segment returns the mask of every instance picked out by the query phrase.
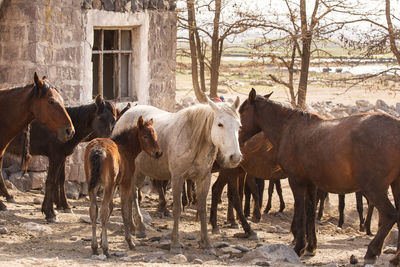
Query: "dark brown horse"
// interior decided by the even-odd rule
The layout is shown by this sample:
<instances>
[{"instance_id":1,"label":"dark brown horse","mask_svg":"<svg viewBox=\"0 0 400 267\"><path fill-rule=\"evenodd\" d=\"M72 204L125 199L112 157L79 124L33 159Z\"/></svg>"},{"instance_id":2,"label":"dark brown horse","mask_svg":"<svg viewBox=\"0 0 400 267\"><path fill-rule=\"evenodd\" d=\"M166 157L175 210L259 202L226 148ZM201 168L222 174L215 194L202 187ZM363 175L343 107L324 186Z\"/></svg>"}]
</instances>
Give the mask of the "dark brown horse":
<instances>
[{"instance_id":1,"label":"dark brown horse","mask_svg":"<svg viewBox=\"0 0 400 267\"><path fill-rule=\"evenodd\" d=\"M116 187L119 186L121 197L121 206L122 216L125 228L125 238L131 250L135 247L131 239L129 218L132 208L132 194L133 186L131 178L135 168L135 159L140 152L144 151L152 157L157 158L161 157L162 153L157 140L157 136L153 127L153 120L146 122L140 116L135 127L131 128L113 137L112 140L107 138L97 138L93 140L87 145L85 153L85 169L91 203L89 211L92 224L92 250L93 254L97 254L98 245L96 234L96 223L98 215L98 209L96 197L101 182L104 188L104 193L101 208L101 221L102 225L101 240L101 246L104 254L109 258L107 235L107 223L112 212L113 208L113 197Z\"/></svg>"},{"instance_id":2,"label":"dark brown horse","mask_svg":"<svg viewBox=\"0 0 400 267\"><path fill-rule=\"evenodd\" d=\"M241 146L241 150L243 157L239 167L232 169L224 169L220 171L218 178L212 187L212 202L210 214L210 222L213 228L213 232L218 232L218 228L216 220L217 216L217 208L218 202L225 184L228 184L228 197L237 212L237 216L240 221L245 232L245 237L255 237L256 235L248 223L243 213L240 194L243 195L243 189L239 190L240 180L244 181L245 174L252 175L267 180L272 180L285 178L286 176L282 171L277 163L276 159L277 155L276 150L265 138L263 132L250 139ZM259 213L254 214L253 221L259 221L261 217L260 210L260 203L258 194L253 195L255 202L255 211ZM232 223L232 216L227 220Z\"/></svg>"},{"instance_id":3,"label":"dark brown horse","mask_svg":"<svg viewBox=\"0 0 400 267\"><path fill-rule=\"evenodd\" d=\"M116 121L117 112L112 103L108 101L104 101L101 96L96 96L95 103L74 107L67 107L66 109L75 127L76 132L73 138L67 142L63 143L59 142L54 134L46 128L36 122L32 122L30 133L30 147L29 151L31 155L40 155L47 156L49 160L49 168L46 183L44 200L42 204L42 211L45 215L48 222L56 222L56 215L54 211L54 203L56 203L58 209L62 209L66 212L71 212L65 193L65 166L66 158L71 155L78 144L83 141L89 141L96 137L108 137L111 133ZM7 149L9 153L20 155L23 149L24 137L21 133L12 141Z\"/></svg>"},{"instance_id":4,"label":"dark brown horse","mask_svg":"<svg viewBox=\"0 0 400 267\"><path fill-rule=\"evenodd\" d=\"M61 142L65 142L72 138L75 132L74 127L64 107L63 100L56 90L44 76L41 80L35 72L34 77L34 83L27 86L5 90L0 90L0 169L1 171L3 157L6 149L11 140L30 123L34 119L56 134L56 138ZM3 178L0 170L0 192L5 196L8 201L13 201L13 197L8 192L4 184ZM0 200L0 210L6 210L5 206Z\"/></svg>"},{"instance_id":5,"label":"dark brown horse","mask_svg":"<svg viewBox=\"0 0 400 267\"><path fill-rule=\"evenodd\" d=\"M396 221L400 226L400 165L398 161L400 157L400 121L392 116L379 113L369 114L360 114L338 119L324 119L317 115L306 112L285 107L279 103L269 100L270 95L264 96L256 95L256 91L252 88L247 100L240 106L241 123L242 121L241 136L243 142L262 130L277 151L277 162L288 176L295 200L294 223L293 231L296 241L295 250L300 256L305 250L311 254L315 254L317 245L315 230L315 210L316 186L326 192L341 194L362 191L368 199L378 209L380 220L380 224L376 235L369 245L364 259L366 263L373 263L381 252L383 242ZM397 210L389 200L387 192L389 185L392 190ZM391 259L391 263L397 265L399 261L399 252ZM306 248L306 230L308 243ZM399 238L398 250L400 246Z\"/></svg>"}]
</instances>

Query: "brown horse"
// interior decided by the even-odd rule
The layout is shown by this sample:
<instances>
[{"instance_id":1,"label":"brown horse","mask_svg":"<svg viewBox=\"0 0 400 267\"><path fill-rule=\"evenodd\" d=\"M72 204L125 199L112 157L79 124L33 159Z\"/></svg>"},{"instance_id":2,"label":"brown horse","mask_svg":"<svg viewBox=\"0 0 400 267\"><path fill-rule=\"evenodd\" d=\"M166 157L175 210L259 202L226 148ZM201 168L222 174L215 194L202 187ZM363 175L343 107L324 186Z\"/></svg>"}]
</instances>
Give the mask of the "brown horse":
<instances>
[{"instance_id":1,"label":"brown horse","mask_svg":"<svg viewBox=\"0 0 400 267\"><path fill-rule=\"evenodd\" d=\"M303 111L285 107L279 103L269 100L270 95L264 96L256 95L256 91L252 89L248 97L240 107L242 140L245 141L262 130L277 150L277 162L288 176L295 200L294 223L293 228L296 242L295 250L300 256L306 248L307 253L315 254L317 243L315 231L315 209L316 187L326 192L342 194L358 191L362 191L371 203L377 208L381 222L376 235L369 245L364 259L366 263L375 262L376 258L381 252L384 240L396 221L400 226L400 163L396 160L400 158L400 121L392 116L379 113L369 114L359 114L338 119L324 119L317 115ZM389 200L387 192L389 185L392 190L397 210ZM399 261L400 238L396 255L391 259L391 263L397 265ZM306 230L308 242L307 248L305 236Z\"/></svg>"},{"instance_id":2,"label":"brown horse","mask_svg":"<svg viewBox=\"0 0 400 267\"><path fill-rule=\"evenodd\" d=\"M11 140L28 125L31 121L35 119L49 129L57 134L57 138L62 142L66 142L73 137L75 131L70 118L65 110L62 97L58 93L54 86L52 86L45 76L40 79L35 72L34 77L34 83L26 86L5 90L0 90L0 169L1 171L3 157L6 149ZM13 197L7 192L0 170L0 190L6 197L7 201L13 201ZM6 210L6 206L0 201L0 210Z\"/></svg>"},{"instance_id":3,"label":"brown horse","mask_svg":"<svg viewBox=\"0 0 400 267\"><path fill-rule=\"evenodd\" d=\"M101 240L101 245L104 255L109 257L106 225L113 209L113 196L117 185L119 186L121 198L121 206L122 216L125 228L125 238L131 250L135 247L131 239L129 220L128 217L131 216L132 204L132 188L133 190L132 178L135 168L135 159L139 153L143 150L152 157L157 158L161 157L162 153L158 144L156 134L153 125L153 120L145 122L141 116L137 122L137 126L122 132L111 139L105 138L98 138L91 141L87 146L85 152L85 170L91 204L89 210L92 223L92 250L93 254L97 254L98 245L96 235L96 223L98 215L98 209L96 197L100 182L104 185L104 194L101 209L101 221L102 225Z\"/></svg>"},{"instance_id":4,"label":"brown horse","mask_svg":"<svg viewBox=\"0 0 400 267\"><path fill-rule=\"evenodd\" d=\"M220 171L217 181L212 185L212 202L210 214L210 222L213 228L213 232L218 232L218 228L216 220L217 216L217 206L224 186L228 183L228 197L234 208L245 232L245 237L256 238L256 233L252 230L243 213L240 194L243 195L243 189L239 190L238 186L240 181L244 181L244 175L246 174L255 176L265 180L272 180L286 178L286 176L282 171L277 163L277 151L275 147L272 147L265 137L263 133L254 136L241 146L241 150L243 157L239 167L232 169L224 169ZM260 204L258 194L252 195L255 199L255 211L259 213L254 214L253 221L259 221L261 217L260 210ZM232 216L227 220L232 223ZM241 133L239 133L239 139L241 139Z\"/></svg>"}]
</instances>

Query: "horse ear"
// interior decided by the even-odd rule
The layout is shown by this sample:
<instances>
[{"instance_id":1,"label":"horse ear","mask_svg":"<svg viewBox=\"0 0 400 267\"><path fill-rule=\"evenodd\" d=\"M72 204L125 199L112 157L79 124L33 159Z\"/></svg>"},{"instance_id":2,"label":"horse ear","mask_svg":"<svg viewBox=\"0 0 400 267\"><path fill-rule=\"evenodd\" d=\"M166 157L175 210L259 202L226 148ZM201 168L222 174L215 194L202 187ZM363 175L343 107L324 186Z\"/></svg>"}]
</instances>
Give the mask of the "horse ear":
<instances>
[{"instance_id":1,"label":"horse ear","mask_svg":"<svg viewBox=\"0 0 400 267\"><path fill-rule=\"evenodd\" d=\"M95 99L95 103L97 107L97 113L102 113L104 109L105 104L104 101L104 100L100 94L98 95L97 95Z\"/></svg>"},{"instance_id":2,"label":"horse ear","mask_svg":"<svg viewBox=\"0 0 400 267\"><path fill-rule=\"evenodd\" d=\"M232 103L232 108L233 110L237 110L239 108L240 100L238 96L237 97L233 104Z\"/></svg>"},{"instance_id":3,"label":"horse ear","mask_svg":"<svg viewBox=\"0 0 400 267\"><path fill-rule=\"evenodd\" d=\"M144 126L144 121L142 116L140 116L137 121L137 127L139 128L143 128Z\"/></svg>"},{"instance_id":4,"label":"horse ear","mask_svg":"<svg viewBox=\"0 0 400 267\"><path fill-rule=\"evenodd\" d=\"M273 93L273 90L271 93L264 95L264 98L269 99L270 97Z\"/></svg>"},{"instance_id":5,"label":"horse ear","mask_svg":"<svg viewBox=\"0 0 400 267\"><path fill-rule=\"evenodd\" d=\"M249 94L248 99L250 103L253 103L255 100L256 96L256 92L254 88L252 88Z\"/></svg>"},{"instance_id":6,"label":"horse ear","mask_svg":"<svg viewBox=\"0 0 400 267\"><path fill-rule=\"evenodd\" d=\"M207 101L208 103L214 111L218 111L219 109L217 105L211 100L210 101L209 97L206 96Z\"/></svg>"},{"instance_id":7,"label":"horse ear","mask_svg":"<svg viewBox=\"0 0 400 267\"><path fill-rule=\"evenodd\" d=\"M147 123L148 125L153 126L154 124L153 118L151 118Z\"/></svg>"}]
</instances>

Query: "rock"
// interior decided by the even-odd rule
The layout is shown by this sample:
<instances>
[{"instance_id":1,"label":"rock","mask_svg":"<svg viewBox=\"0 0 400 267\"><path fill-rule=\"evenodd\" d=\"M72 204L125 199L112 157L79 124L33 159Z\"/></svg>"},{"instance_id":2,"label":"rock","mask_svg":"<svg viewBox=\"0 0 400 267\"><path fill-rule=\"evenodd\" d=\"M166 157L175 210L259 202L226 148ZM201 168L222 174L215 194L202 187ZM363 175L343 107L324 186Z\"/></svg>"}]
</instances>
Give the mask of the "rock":
<instances>
[{"instance_id":1,"label":"rock","mask_svg":"<svg viewBox=\"0 0 400 267\"><path fill-rule=\"evenodd\" d=\"M17 189L24 192L28 191L32 189L32 181L28 173L23 174L22 172L19 172L11 174L9 180L14 184Z\"/></svg>"},{"instance_id":2,"label":"rock","mask_svg":"<svg viewBox=\"0 0 400 267\"><path fill-rule=\"evenodd\" d=\"M132 259L132 258L126 256L126 257L119 258L123 261L128 262L134 261Z\"/></svg>"},{"instance_id":3,"label":"rock","mask_svg":"<svg viewBox=\"0 0 400 267\"><path fill-rule=\"evenodd\" d=\"M5 226L1 226L0 229L0 234L7 234L9 232L7 228Z\"/></svg>"},{"instance_id":4,"label":"rock","mask_svg":"<svg viewBox=\"0 0 400 267\"><path fill-rule=\"evenodd\" d=\"M75 199L75 200L79 199L81 189L79 184L75 182L67 181L66 181L65 185L65 189L67 197L67 198L71 199Z\"/></svg>"},{"instance_id":5,"label":"rock","mask_svg":"<svg viewBox=\"0 0 400 267\"><path fill-rule=\"evenodd\" d=\"M400 103L396 103L396 104L395 108L396 112L400 114Z\"/></svg>"},{"instance_id":6,"label":"rock","mask_svg":"<svg viewBox=\"0 0 400 267\"><path fill-rule=\"evenodd\" d=\"M196 240L196 236L192 234L186 233L185 233L183 237L184 239L189 240Z\"/></svg>"},{"instance_id":7,"label":"rock","mask_svg":"<svg viewBox=\"0 0 400 267\"><path fill-rule=\"evenodd\" d=\"M396 247L392 247L388 246L389 247L385 247L385 250L384 248L383 253L388 254L396 254L397 250Z\"/></svg>"},{"instance_id":8,"label":"rock","mask_svg":"<svg viewBox=\"0 0 400 267\"><path fill-rule=\"evenodd\" d=\"M260 266L270 266L270 263L267 261L259 261L255 263L255 265Z\"/></svg>"},{"instance_id":9,"label":"rock","mask_svg":"<svg viewBox=\"0 0 400 267\"><path fill-rule=\"evenodd\" d=\"M397 247L398 234L398 230L397 229L393 229L389 234L386 239L384 243L384 247L388 246L393 247Z\"/></svg>"},{"instance_id":10,"label":"rock","mask_svg":"<svg viewBox=\"0 0 400 267\"><path fill-rule=\"evenodd\" d=\"M71 236L69 240L72 241L77 241L78 239L78 237L76 236Z\"/></svg>"},{"instance_id":11,"label":"rock","mask_svg":"<svg viewBox=\"0 0 400 267\"><path fill-rule=\"evenodd\" d=\"M358 260L356 256L355 255L351 255L350 258L350 264L357 264L358 262Z\"/></svg>"},{"instance_id":12,"label":"rock","mask_svg":"<svg viewBox=\"0 0 400 267\"><path fill-rule=\"evenodd\" d=\"M103 254L99 254L101 255L92 255L91 259L95 260L99 260L104 261L107 259L107 256Z\"/></svg>"},{"instance_id":13,"label":"rock","mask_svg":"<svg viewBox=\"0 0 400 267\"><path fill-rule=\"evenodd\" d=\"M376 101L375 108L383 110L386 112L387 112L391 109L390 108L383 100L379 99Z\"/></svg>"},{"instance_id":14,"label":"rock","mask_svg":"<svg viewBox=\"0 0 400 267\"><path fill-rule=\"evenodd\" d=\"M201 259L197 258L193 260L194 265L195 264L199 264L199 265L203 264L203 261Z\"/></svg>"},{"instance_id":15,"label":"rock","mask_svg":"<svg viewBox=\"0 0 400 267\"><path fill-rule=\"evenodd\" d=\"M176 264L183 264L187 263L187 259L185 255L181 254L178 254L168 259L169 263Z\"/></svg>"},{"instance_id":16,"label":"rock","mask_svg":"<svg viewBox=\"0 0 400 267\"><path fill-rule=\"evenodd\" d=\"M127 257L127 254L123 252L119 251L115 251L110 254L117 257Z\"/></svg>"},{"instance_id":17,"label":"rock","mask_svg":"<svg viewBox=\"0 0 400 267\"><path fill-rule=\"evenodd\" d=\"M225 260L231 258L231 255L229 254L224 254L218 257L218 258L222 260Z\"/></svg>"},{"instance_id":18,"label":"rock","mask_svg":"<svg viewBox=\"0 0 400 267\"><path fill-rule=\"evenodd\" d=\"M85 241L91 241L92 239L92 237L83 237L82 240Z\"/></svg>"},{"instance_id":19,"label":"rock","mask_svg":"<svg viewBox=\"0 0 400 267\"><path fill-rule=\"evenodd\" d=\"M362 107L368 107L370 104L371 103L367 100L356 100L356 102L355 102L357 107L359 108Z\"/></svg>"},{"instance_id":20,"label":"rock","mask_svg":"<svg viewBox=\"0 0 400 267\"><path fill-rule=\"evenodd\" d=\"M46 172L46 177L49 163L48 162L48 158L45 156L33 156L31 160L29 161L29 165L27 170L30 172Z\"/></svg>"},{"instance_id":21,"label":"rock","mask_svg":"<svg viewBox=\"0 0 400 267\"><path fill-rule=\"evenodd\" d=\"M79 219L79 221L84 223L91 224L92 224L90 217L91 216L81 216ZM100 219L98 216L96 223L96 224L100 224Z\"/></svg>"},{"instance_id":22,"label":"rock","mask_svg":"<svg viewBox=\"0 0 400 267\"><path fill-rule=\"evenodd\" d=\"M323 267L338 267L339 266L338 263L334 262L333 262L320 266Z\"/></svg>"},{"instance_id":23,"label":"rock","mask_svg":"<svg viewBox=\"0 0 400 267\"><path fill-rule=\"evenodd\" d=\"M47 179L47 172L31 172L29 173L31 180L32 178L32 184L31 188L34 189L41 189L44 187L46 179Z\"/></svg>"},{"instance_id":24,"label":"rock","mask_svg":"<svg viewBox=\"0 0 400 267\"><path fill-rule=\"evenodd\" d=\"M375 107L374 109L374 105L370 104L369 106L365 107L359 107L359 112L362 113L373 111L374 111Z\"/></svg>"},{"instance_id":25,"label":"rock","mask_svg":"<svg viewBox=\"0 0 400 267\"><path fill-rule=\"evenodd\" d=\"M143 222L148 225L152 223L153 222L152 218L149 213L149 212L143 209L141 209L141 213L143 218Z\"/></svg>"},{"instance_id":26,"label":"rock","mask_svg":"<svg viewBox=\"0 0 400 267\"><path fill-rule=\"evenodd\" d=\"M267 232L270 233L276 233L277 231L276 227L274 226L268 226L266 229Z\"/></svg>"},{"instance_id":27,"label":"rock","mask_svg":"<svg viewBox=\"0 0 400 267\"><path fill-rule=\"evenodd\" d=\"M289 231L285 229L278 225L275 226L276 230L276 233L282 233L286 234L290 232Z\"/></svg>"},{"instance_id":28,"label":"rock","mask_svg":"<svg viewBox=\"0 0 400 267\"><path fill-rule=\"evenodd\" d=\"M39 204L38 205L42 203L41 199L37 197L36 196L33 200L34 205L35 204Z\"/></svg>"},{"instance_id":29,"label":"rock","mask_svg":"<svg viewBox=\"0 0 400 267\"><path fill-rule=\"evenodd\" d=\"M266 261L270 263L286 262L296 264L300 264L301 262L299 257L291 247L287 245L281 244L271 244L269 245L263 245L249 252L244 255L241 261L248 264L254 264L257 262L264 262Z\"/></svg>"},{"instance_id":30,"label":"rock","mask_svg":"<svg viewBox=\"0 0 400 267\"><path fill-rule=\"evenodd\" d=\"M39 224L34 222L26 222L28 223L23 223L21 226L30 232L39 233L48 234L52 233L52 228L48 226Z\"/></svg>"},{"instance_id":31,"label":"rock","mask_svg":"<svg viewBox=\"0 0 400 267\"><path fill-rule=\"evenodd\" d=\"M161 237L159 236L155 236L148 239L150 242L157 242L161 240Z\"/></svg>"},{"instance_id":32,"label":"rock","mask_svg":"<svg viewBox=\"0 0 400 267\"><path fill-rule=\"evenodd\" d=\"M163 257L164 257L165 253L166 252L160 251L157 252L149 253L148 252L144 259L145 262L152 262Z\"/></svg>"},{"instance_id":33,"label":"rock","mask_svg":"<svg viewBox=\"0 0 400 267\"><path fill-rule=\"evenodd\" d=\"M238 249L230 247L225 247L220 250L224 253L227 253L233 256L236 256L242 253L242 251Z\"/></svg>"},{"instance_id":34,"label":"rock","mask_svg":"<svg viewBox=\"0 0 400 267\"><path fill-rule=\"evenodd\" d=\"M215 242L214 244L214 248L220 248L229 247L229 243L225 242Z\"/></svg>"},{"instance_id":35,"label":"rock","mask_svg":"<svg viewBox=\"0 0 400 267\"><path fill-rule=\"evenodd\" d=\"M233 247L243 252L248 252L249 250L249 248L241 244L238 244Z\"/></svg>"}]
</instances>

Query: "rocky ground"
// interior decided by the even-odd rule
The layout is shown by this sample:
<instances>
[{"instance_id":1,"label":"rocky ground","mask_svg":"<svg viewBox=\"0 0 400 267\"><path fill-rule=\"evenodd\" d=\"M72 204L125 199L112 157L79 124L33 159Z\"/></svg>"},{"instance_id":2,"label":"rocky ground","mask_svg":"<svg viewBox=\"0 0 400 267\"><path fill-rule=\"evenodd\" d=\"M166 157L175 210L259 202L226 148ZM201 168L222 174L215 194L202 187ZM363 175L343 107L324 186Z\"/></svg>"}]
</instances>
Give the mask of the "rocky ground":
<instances>
[{"instance_id":1,"label":"rocky ground","mask_svg":"<svg viewBox=\"0 0 400 267\"><path fill-rule=\"evenodd\" d=\"M292 239L289 230L293 212L293 199L288 184L284 180L283 189L287 209L282 213L278 213L279 204L277 196L274 197L272 212L263 216L261 222L251 224L258 234L259 241L234 238L234 233L240 233L242 229L230 229L225 223L227 203L224 191L223 203L219 205L219 213L218 222L221 227L221 233L214 235L210 233L211 241L217 246L215 255L206 255L198 248L199 230L199 223L194 220L195 212L192 208L184 211L181 218L181 241L184 246L182 255L171 255L168 250L170 235L173 223L172 218L158 218L156 213L157 195L150 192L146 194L142 205L147 223L147 237L143 239L134 239L136 250L130 252L123 238L122 221L120 213L119 198L115 198L115 207L108 230L110 250L113 256L109 260L101 256L91 257L91 227L88 223L88 200L84 198L69 201L73 206L74 214L58 213L58 223L47 225L40 211L40 203L43 197L37 190L25 193L13 189L17 204L7 203L8 211L0 212L0 265L24 266L29 265L60 266L79 265L110 266L118 263L119 265L154 266L170 264L189 265L236 265L240 266L259 265L263 266L294 265L362 266L363 256L372 237L367 236L358 230L358 216L356 212L354 193L346 198L346 215L343 229L337 228L337 196L331 195L323 218L318 227L318 250L316 256L298 259L289 246ZM386 266L391 254L382 254L375 266ZM359 261L358 265L350 265L350 258L353 254ZM374 215L372 231L376 232L377 219ZM385 251L391 248L386 246Z\"/></svg>"}]
</instances>

